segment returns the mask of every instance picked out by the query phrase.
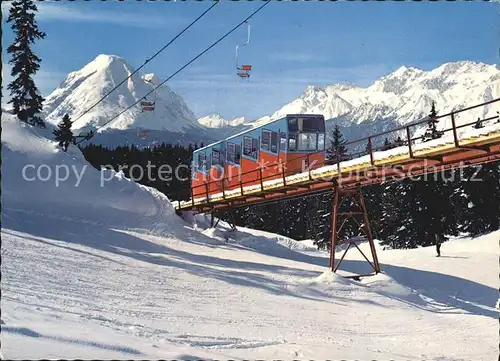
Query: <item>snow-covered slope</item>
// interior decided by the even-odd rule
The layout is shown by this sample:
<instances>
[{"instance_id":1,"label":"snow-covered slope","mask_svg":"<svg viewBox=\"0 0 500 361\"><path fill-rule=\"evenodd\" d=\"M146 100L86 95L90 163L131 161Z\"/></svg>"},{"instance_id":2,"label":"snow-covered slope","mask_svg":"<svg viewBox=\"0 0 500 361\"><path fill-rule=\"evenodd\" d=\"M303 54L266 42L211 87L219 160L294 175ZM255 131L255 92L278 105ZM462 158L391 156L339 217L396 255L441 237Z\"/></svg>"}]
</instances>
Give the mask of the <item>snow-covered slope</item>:
<instances>
[{"instance_id":1,"label":"snow-covered slope","mask_svg":"<svg viewBox=\"0 0 500 361\"><path fill-rule=\"evenodd\" d=\"M13 115L2 113L2 200L3 210L14 209L24 212L48 214L56 217L61 216L98 222L105 220L114 222L118 225L132 227L145 226L149 227L166 215L174 213L172 206L164 195L152 188L142 186L110 170L98 171L87 162L78 148L70 146L67 154L59 150L52 138L50 126L46 129L35 128L20 122Z\"/></svg>"},{"instance_id":2,"label":"snow-covered slope","mask_svg":"<svg viewBox=\"0 0 500 361\"><path fill-rule=\"evenodd\" d=\"M44 104L44 111L49 123L58 124L66 112L74 120L93 105L121 81L129 76L134 70L124 59L118 56L101 54L80 70L70 73L60 86L47 97ZM158 130L167 130L171 132L184 132L190 129L201 129L195 116L180 97L164 84L146 99L156 102L155 110L151 112L142 112L139 104L105 126L101 130L111 128L120 130L139 127ZM138 72L107 97L105 100L75 122L74 129L90 128L101 125L137 101L154 88L162 81L153 74L142 74Z\"/></svg>"},{"instance_id":3,"label":"snow-covered slope","mask_svg":"<svg viewBox=\"0 0 500 361\"><path fill-rule=\"evenodd\" d=\"M500 70L491 65L469 61L463 61L444 64L430 71L425 71L414 68L401 67L392 73L379 79L366 89L348 84L336 84L324 87L309 86L300 97L287 104L273 114L270 119L276 119L288 113L316 113L323 114L327 120L342 117L352 124L359 124L367 121L372 122L383 119L389 118L400 124L406 124L415 120L420 119L429 114L432 102L435 102L438 113L443 114L455 109L463 108L472 105L482 103L500 96Z\"/></svg>"},{"instance_id":4,"label":"snow-covered slope","mask_svg":"<svg viewBox=\"0 0 500 361\"><path fill-rule=\"evenodd\" d=\"M51 130L39 130L20 123L12 117L2 114L2 354L7 359L192 359L331 359L333 355L339 359L458 360L493 360L498 351L496 303L498 299L498 232L476 239L453 240L442 245L442 257L436 259L433 247L407 251L378 251L384 274L358 282L344 279L327 271L328 255L288 238L243 228L233 231L222 221L217 229L207 229L207 218L199 216L184 221L174 213L168 199L153 189L135 184L112 172L92 169L74 146L67 155L46 138ZM362 270L365 263L361 255L354 250L345 257L342 267L346 272ZM359 247L366 252L366 244Z\"/></svg>"}]
</instances>

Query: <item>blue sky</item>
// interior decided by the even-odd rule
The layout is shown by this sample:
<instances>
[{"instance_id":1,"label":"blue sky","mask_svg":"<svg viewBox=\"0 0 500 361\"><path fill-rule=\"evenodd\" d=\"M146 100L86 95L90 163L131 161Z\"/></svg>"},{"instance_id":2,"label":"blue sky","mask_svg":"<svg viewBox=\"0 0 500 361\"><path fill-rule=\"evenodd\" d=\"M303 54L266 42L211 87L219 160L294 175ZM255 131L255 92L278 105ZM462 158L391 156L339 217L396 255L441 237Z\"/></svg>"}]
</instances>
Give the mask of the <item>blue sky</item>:
<instances>
[{"instance_id":1,"label":"blue sky","mask_svg":"<svg viewBox=\"0 0 500 361\"><path fill-rule=\"evenodd\" d=\"M190 108L200 117L216 111L226 118L241 116L255 118L270 114L301 94L307 84L324 85L340 82L349 82L364 86L404 65L428 70L448 61L471 60L494 64L498 62L500 37L499 16L500 4L491 2L311 2L272 2L251 20L251 42L239 52L242 62L253 64L254 71L249 81L239 79L235 74L235 46L246 41L246 28L239 29L169 82L172 89L184 98ZM36 48L43 60L36 80L43 94L47 96L72 71L79 69L102 53L122 56L133 66L138 67L209 6L211 1L164 2L130 1L121 2L111 1L39 2L38 23L48 36L37 43ZM257 1L237 2L223 0L210 13L143 69L165 79L262 4ZM4 11L3 65L10 59L4 50L14 37L11 31L4 23L7 15Z\"/></svg>"}]
</instances>

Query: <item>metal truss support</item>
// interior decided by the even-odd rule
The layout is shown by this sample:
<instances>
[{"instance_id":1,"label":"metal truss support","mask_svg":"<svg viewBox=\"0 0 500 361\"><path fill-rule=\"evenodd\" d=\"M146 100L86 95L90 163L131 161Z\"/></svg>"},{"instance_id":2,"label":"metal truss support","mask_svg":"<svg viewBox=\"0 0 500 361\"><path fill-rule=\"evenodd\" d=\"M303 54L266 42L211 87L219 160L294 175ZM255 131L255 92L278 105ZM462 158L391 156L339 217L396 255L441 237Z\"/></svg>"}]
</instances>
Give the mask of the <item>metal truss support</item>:
<instances>
[{"instance_id":1,"label":"metal truss support","mask_svg":"<svg viewBox=\"0 0 500 361\"><path fill-rule=\"evenodd\" d=\"M375 274L380 273L380 267L378 259L367 212L361 188L357 187L356 189L346 190L336 186L334 189L332 204L332 231L330 253L330 268L333 272L337 271L349 249L353 246L359 251L372 268ZM343 228L349 219L351 219L358 224L361 233L358 237L344 238L339 237ZM372 260L371 262L358 246L356 242L368 241L370 246ZM337 263L335 261L335 251L336 247L347 243L347 247ZM352 208L347 211L341 211L341 205L345 202L350 202ZM357 278L362 275L349 277Z\"/></svg>"},{"instance_id":2,"label":"metal truss support","mask_svg":"<svg viewBox=\"0 0 500 361\"><path fill-rule=\"evenodd\" d=\"M214 209L210 212L211 218L211 228L216 228L220 220L227 222L233 232L236 230L236 223L234 215L234 210L230 209L227 209L223 211L218 211Z\"/></svg>"},{"instance_id":3,"label":"metal truss support","mask_svg":"<svg viewBox=\"0 0 500 361\"><path fill-rule=\"evenodd\" d=\"M231 230L235 231L236 229L236 223L234 215L234 211L233 210L229 210L228 213L228 217L226 221L229 225L231 228Z\"/></svg>"}]
</instances>

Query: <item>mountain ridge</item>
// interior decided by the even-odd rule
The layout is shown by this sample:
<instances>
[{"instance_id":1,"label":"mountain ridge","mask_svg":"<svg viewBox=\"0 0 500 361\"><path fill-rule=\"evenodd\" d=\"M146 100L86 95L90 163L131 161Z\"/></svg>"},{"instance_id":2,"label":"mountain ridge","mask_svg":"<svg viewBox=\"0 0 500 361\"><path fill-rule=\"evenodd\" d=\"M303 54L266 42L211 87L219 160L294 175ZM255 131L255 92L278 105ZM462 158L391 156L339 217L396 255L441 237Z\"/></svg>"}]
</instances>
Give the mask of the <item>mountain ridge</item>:
<instances>
[{"instance_id":1,"label":"mountain ridge","mask_svg":"<svg viewBox=\"0 0 500 361\"><path fill-rule=\"evenodd\" d=\"M298 97L287 103L270 115L252 120L242 117L224 119L218 112L197 119L182 98L164 84L148 100L156 102L155 110L151 112L142 112L138 105L127 111L108 124L103 126L108 120L136 102L162 82L154 73L135 74L87 114L82 113L91 107L123 79L129 76L134 70L124 59L116 55L100 54L81 69L70 73L46 99L44 107L47 123L57 124L66 113L73 119L80 117L73 127L76 133L100 127L97 137L102 133L102 142L133 144L138 141L142 144L167 141L171 138L184 142L198 142L205 138L206 142L224 138L248 129L261 125L290 113L312 113L325 115L328 131L337 123L351 139L394 126L404 125L423 118L428 114L433 102L440 114L456 109L483 102L500 96L500 69L493 65L472 61L448 62L428 71L403 65L392 72L379 78L366 87L344 82L323 86L308 85ZM142 139L135 134L134 129L149 129L150 138ZM474 114L479 117L488 114Z\"/></svg>"},{"instance_id":2,"label":"mountain ridge","mask_svg":"<svg viewBox=\"0 0 500 361\"><path fill-rule=\"evenodd\" d=\"M391 73L381 77L365 88L354 84L344 83L336 83L325 86L308 85L297 98L286 104L269 116L265 116L247 123L251 125L260 125L278 118L290 113L318 113L324 115L329 122L339 121L346 126L350 125L355 126L369 122L384 120L393 122L398 125L404 125L425 117L429 112L433 101L439 113L443 114L452 110L483 102L500 96L500 70L494 65L472 61L456 61L442 64L435 68L427 71L413 67L401 66ZM224 124L224 120L219 123Z\"/></svg>"}]
</instances>

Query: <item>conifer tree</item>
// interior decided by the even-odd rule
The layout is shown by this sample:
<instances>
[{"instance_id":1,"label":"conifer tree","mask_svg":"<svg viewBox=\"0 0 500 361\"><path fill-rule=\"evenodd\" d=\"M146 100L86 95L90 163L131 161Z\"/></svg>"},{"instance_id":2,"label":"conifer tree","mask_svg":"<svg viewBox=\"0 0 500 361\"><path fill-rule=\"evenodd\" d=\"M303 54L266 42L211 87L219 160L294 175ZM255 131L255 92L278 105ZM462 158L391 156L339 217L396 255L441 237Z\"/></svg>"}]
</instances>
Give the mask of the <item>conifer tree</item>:
<instances>
[{"instance_id":1,"label":"conifer tree","mask_svg":"<svg viewBox=\"0 0 500 361\"><path fill-rule=\"evenodd\" d=\"M432 102L431 110L429 115L432 119L433 118L437 116L437 113L435 108L435 104L436 103Z\"/></svg>"},{"instance_id":2,"label":"conifer tree","mask_svg":"<svg viewBox=\"0 0 500 361\"><path fill-rule=\"evenodd\" d=\"M38 26L35 20L35 15L37 8L33 0L14 0L10 9L7 21L13 23L11 27L16 35L14 41L7 49L7 53L12 54L12 58L8 61L12 66L11 74L15 79L7 86L11 93L11 100L8 102L13 104L14 114L16 114L19 120L36 126L45 127L45 124L38 114L42 111L42 104L44 100L40 94L32 78L33 75L39 70L41 59L32 51L31 46L35 41L35 39L43 39L46 34L39 30Z\"/></svg>"},{"instance_id":3,"label":"conifer tree","mask_svg":"<svg viewBox=\"0 0 500 361\"><path fill-rule=\"evenodd\" d=\"M73 143L74 137L71 129L72 123L67 113L63 118L62 122L58 125L58 129L54 129L53 133L55 136L55 140L59 142L59 148L60 146L65 153L70 143Z\"/></svg>"},{"instance_id":4,"label":"conifer tree","mask_svg":"<svg viewBox=\"0 0 500 361\"><path fill-rule=\"evenodd\" d=\"M332 133L332 139L330 145L327 149L326 154L326 158L332 162L336 162L339 156L341 158L346 155L347 151L347 145L346 147L347 140L345 140L341 131L339 127L336 123L334 129Z\"/></svg>"}]
</instances>

